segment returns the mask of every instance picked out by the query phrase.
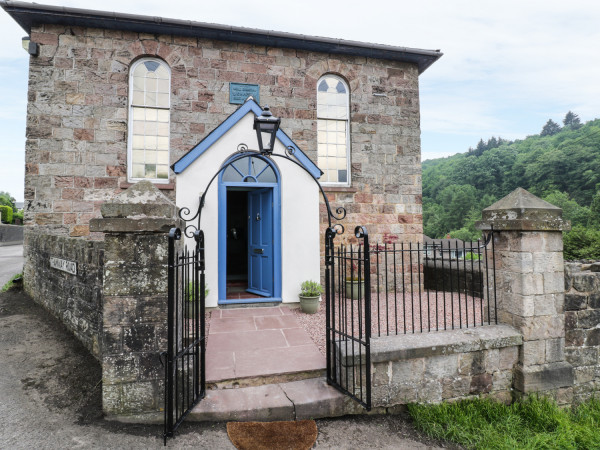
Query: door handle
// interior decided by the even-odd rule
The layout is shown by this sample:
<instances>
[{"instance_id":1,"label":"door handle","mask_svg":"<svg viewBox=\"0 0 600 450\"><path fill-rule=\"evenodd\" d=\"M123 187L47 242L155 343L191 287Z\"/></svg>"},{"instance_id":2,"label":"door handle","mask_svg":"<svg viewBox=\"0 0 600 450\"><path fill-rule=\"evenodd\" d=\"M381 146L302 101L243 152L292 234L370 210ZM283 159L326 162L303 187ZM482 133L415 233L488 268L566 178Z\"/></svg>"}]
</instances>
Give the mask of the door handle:
<instances>
[{"instance_id":1,"label":"door handle","mask_svg":"<svg viewBox=\"0 0 600 450\"><path fill-rule=\"evenodd\" d=\"M253 252L257 254L264 254L264 249L260 248L256 248L252 250L254 251Z\"/></svg>"}]
</instances>

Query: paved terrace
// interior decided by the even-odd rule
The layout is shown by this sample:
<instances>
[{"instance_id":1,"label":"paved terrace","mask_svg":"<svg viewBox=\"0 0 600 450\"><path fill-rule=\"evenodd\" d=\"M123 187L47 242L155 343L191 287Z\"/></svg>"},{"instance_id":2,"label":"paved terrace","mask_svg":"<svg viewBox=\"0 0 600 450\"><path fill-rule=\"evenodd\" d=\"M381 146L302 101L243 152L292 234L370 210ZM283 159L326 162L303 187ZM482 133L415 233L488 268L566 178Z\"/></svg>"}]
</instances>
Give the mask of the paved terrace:
<instances>
[{"instance_id":1,"label":"paved terrace","mask_svg":"<svg viewBox=\"0 0 600 450\"><path fill-rule=\"evenodd\" d=\"M283 377L303 373L307 376L323 376L326 366L326 360L288 307L283 306L265 307L226 309L213 310L211 314L206 356L207 380L208 384L219 384L229 381L243 384L240 379L263 377Z\"/></svg>"}]
</instances>

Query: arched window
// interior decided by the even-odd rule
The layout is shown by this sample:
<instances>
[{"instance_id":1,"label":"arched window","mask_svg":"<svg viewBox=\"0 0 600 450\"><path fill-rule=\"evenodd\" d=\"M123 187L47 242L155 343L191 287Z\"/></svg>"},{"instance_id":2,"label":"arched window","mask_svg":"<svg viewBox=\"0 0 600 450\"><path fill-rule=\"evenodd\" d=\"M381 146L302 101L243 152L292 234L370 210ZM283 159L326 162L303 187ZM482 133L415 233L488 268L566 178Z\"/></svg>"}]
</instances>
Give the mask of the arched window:
<instances>
[{"instance_id":1,"label":"arched window","mask_svg":"<svg viewBox=\"0 0 600 450\"><path fill-rule=\"evenodd\" d=\"M227 167L223 173L222 178L222 182L268 183L277 183L277 175L273 168L266 162L260 158L249 156L238 160Z\"/></svg>"},{"instance_id":2,"label":"arched window","mask_svg":"<svg viewBox=\"0 0 600 450\"><path fill-rule=\"evenodd\" d=\"M322 182L326 184L350 185L350 159L349 122L349 90L347 84L339 77L329 74L322 77L317 84L318 167L324 172Z\"/></svg>"},{"instance_id":3,"label":"arched window","mask_svg":"<svg viewBox=\"0 0 600 450\"><path fill-rule=\"evenodd\" d=\"M143 59L138 61L132 66L130 74L129 119L128 177L130 181L146 179L159 183L168 183L169 179L170 91L170 70L164 61L156 59Z\"/></svg>"}]
</instances>

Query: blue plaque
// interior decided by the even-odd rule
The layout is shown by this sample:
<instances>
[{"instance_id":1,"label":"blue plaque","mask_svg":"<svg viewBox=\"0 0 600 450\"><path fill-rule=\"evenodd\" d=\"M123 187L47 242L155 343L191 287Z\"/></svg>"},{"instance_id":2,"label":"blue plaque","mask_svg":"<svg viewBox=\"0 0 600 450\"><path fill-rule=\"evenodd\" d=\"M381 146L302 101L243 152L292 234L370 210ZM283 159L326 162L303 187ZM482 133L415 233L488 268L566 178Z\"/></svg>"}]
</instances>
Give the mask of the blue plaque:
<instances>
[{"instance_id":1,"label":"blue plaque","mask_svg":"<svg viewBox=\"0 0 600 450\"><path fill-rule=\"evenodd\" d=\"M240 83L236 83L230 82L230 95L229 104L243 104L249 96L252 96L256 102L260 104L259 95L259 85L251 84Z\"/></svg>"}]
</instances>

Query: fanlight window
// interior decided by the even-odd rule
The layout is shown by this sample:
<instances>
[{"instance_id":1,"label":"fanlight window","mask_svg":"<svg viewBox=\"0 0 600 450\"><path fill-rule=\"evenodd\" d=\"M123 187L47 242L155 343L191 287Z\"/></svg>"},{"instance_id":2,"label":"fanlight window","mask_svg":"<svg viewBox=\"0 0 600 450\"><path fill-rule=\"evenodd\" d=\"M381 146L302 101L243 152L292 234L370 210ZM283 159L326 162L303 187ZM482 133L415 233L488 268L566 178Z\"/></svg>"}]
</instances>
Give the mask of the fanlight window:
<instances>
[{"instance_id":1,"label":"fanlight window","mask_svg":"<svg viewBox=\"0 0 600 450\"><path fill-rule=\"evenodd\" d=\"M273 167L263 160L252 156L250 156L237 160L226 168L221 179L224 182L268 183L277 183L277 177Z\"/></svg>"},{"instance_id":2,"label":"fanlight window","mask_svg":"<svg viewBox=\"0 0 600 450\"><path fill-rule=\"evenodd\" d=\"M128 164L129 170L129 178L134 180L149 179L164 183L168 182L169 174L170 97L170 71L166 64L160 60L146 59L137 62L131 69L129 129L130 151Z\"/></svg>"},{"instance_id":3,"label":"fanlight window","mask_svg":"<svg viewBox=\"0 0 600 450\"><path fill-rule=\"evenodd\" d=\"M322 181L328 184L349 184L349 91L347 86L340 77L332 75L326 75L320 79L317 85L317 97L318 165L324 173Z\"/></svg>"}]
</instances>

